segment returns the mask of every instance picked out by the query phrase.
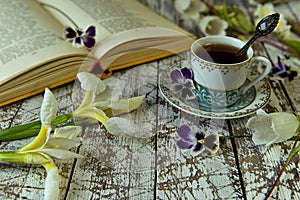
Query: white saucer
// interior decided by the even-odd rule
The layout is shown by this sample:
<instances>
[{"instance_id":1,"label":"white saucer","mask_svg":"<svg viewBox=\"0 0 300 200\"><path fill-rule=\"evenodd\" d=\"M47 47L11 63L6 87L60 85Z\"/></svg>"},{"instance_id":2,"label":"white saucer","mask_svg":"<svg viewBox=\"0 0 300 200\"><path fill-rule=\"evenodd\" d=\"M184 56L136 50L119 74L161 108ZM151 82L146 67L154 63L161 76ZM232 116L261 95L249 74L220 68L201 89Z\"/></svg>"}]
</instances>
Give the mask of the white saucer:
<instances>
[{"instance_id":1,"label":"white saucer","mask_svg":"<svg viewBox=\"0 0 300 200\"><path fill-rule=\"evenodd\" d=\"M271 92L269 84L267 80L268 79L264 79L257 84L246 92L237 103L229 107L220 109L214 108L210 108L204 107L200 105L197 99L190 100L182 99L172 92L169 86L172 81L169 75L172 70L176 69L180 69L186 67L190 68L191 64L189 60L184 60L186 61L177 62L166 68L160 76L159 85L160 90L164 98L171 104L181 110L194 115L207 118L228 119L239 118L255 113L259 109L265 106L269 102ZM251 72L251 70L248 74L247 79L251 81L258 76L257 72Z\"/></svg>"}]
</instances>

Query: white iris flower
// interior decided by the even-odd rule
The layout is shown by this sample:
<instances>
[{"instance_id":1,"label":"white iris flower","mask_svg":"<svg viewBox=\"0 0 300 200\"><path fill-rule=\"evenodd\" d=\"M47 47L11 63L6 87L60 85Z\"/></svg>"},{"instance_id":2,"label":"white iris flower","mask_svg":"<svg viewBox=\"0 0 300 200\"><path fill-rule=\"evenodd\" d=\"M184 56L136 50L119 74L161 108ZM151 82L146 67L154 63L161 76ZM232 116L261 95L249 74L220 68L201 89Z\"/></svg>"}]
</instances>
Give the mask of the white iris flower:
<instances>
[{"instance_id":1,"label":"white iris flower","mask_svg":"<svg viewBox=\"0 0 300 200\"><path fill-rule=\"evenodd\" d=\"M53 136L50 136L51 128L51 121L55 118L58 108L56 100L54 96L50 90L46 88L41 108L40 116L41 122L41 127L39 132L35 139L28 144L22 148L17 150L6 152L0 152L0 161L7 162L16 162L32 164L40 164L46 169L47 173L47 177L45 181L45 199L58 199L59 191L58 185L59 181L58 168L54 162L53 158L63 159L80 158L80 155L68 150L69 149L78 146L81 142L78 136L81 131L81 127L72 126L56 129Z\"/></svg>"},{"instance_id":2,"label":"white iris flower","mask_svg":"<svg viewBox=\"0 0 300 200\"><path fill-rule=\"evenodd\" d=\"M104 84L99 78L92 74L87 72L80 72L77 76L81 84L81 86L85 91L85 95L84 99L81 104L73 113L74 117L84 118L88 118L96 120L103 124L108 132L114 135L131 136L136 133L140 131L138 126L134 124L132 120L124 118L118 117L113 117L108 115L117 115L130 112L133 110L138 108L142 102L145 96L144 95L127 99L119 99L119 97L112 94L113 90L114 89Z\"/></svg>"},{"instance_id":3,"label":"white iris flower","mask_svg":"<svg viewBox=\"0 0 300 200\"><path fill-rule=\"evenodd\" d=\"M254 117L248 120L247 125L248 128L254 130L253 136L252 138L253 142L257 145L264 145L268 146L274 143L277 143L285 141L294 136L296 132L299 125L299 121L298 121L297 117L292 114L284 112L277 112L268 114L261 109L257 111L257 116Z\"/></svg>"}]
</instances>

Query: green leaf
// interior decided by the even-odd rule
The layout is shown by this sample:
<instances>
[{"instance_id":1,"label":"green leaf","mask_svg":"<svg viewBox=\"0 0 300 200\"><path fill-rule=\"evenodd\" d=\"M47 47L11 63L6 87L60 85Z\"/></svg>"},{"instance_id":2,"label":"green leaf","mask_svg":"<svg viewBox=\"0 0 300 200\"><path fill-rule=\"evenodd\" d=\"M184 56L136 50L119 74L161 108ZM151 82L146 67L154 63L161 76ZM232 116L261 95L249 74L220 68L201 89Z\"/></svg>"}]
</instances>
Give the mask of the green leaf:
<instances>
[{"instance_id":1,"label":"green leaf","mask_svg":"<svg viewBox=\"0 0 300 200\"><path fill-rule=\"evenodd\" d=\"M219 17L227 21L228 24L230 28L241 33L248 34L254 31L255 31L255 27L251 22L246 16L242 10L238 8L232 7L227 7L226 2L225 0L223 4L224 5L215 5L214 8L218 11L217 14Z\"/></svg>"},{"instance_id":2,"label":"green leaf","mask_svg":"<svg viewBox=\"0 0 300 200\"><path fill-rule=\"evenodd\" d=\"M300 144L299 144L293 149L292 150L290 154L291 157L294 157L300 150Z\"/></svg>"},{"instance_id":3,"label":"green leaf","mask_svg":"<svg viewBox=\"0 0 300 200\"><path fill-rule=\"evenodd\" d=\"M253 32L255 29L255 27L245 15L242 10L241 10L237 8L229 8L228 11L229 20L233 22L233 24L235 27L236 28L242 29L244 31L248 33Z\"/></svg>"},{"instance_id":4,"label":"green leaf","mask_svg":"<svg viewBox=\"0 0 300 200\"><path fill-rule=\"evenodd\" d=\"M287 46L289 49L295 52L297 57L299 57L300 55L300 41L292 40L283 40L283 41Z\"/></svg>"}]
</instances>

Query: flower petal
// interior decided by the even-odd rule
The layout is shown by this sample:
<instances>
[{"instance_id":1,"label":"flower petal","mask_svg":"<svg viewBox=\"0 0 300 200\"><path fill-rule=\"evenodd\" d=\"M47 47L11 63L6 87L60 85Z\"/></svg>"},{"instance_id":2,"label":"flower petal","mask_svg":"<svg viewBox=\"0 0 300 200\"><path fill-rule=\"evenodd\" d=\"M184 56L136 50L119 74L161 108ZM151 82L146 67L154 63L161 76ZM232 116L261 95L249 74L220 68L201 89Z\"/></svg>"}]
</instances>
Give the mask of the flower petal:
<instances>
[{"instance_id":1,"label":"flower petal","mask_svg":"<svg viewBox=\"0 0 300 200\"><path fill-rule=\"evenodd\" d=\"M76 139L78 136L82 131L82 127L80 126L64 126L66 127L57 128L55 129L53 137L67 138L70 139Z\"/></svg>"},{"instance_id":2,"label":"flower petal","mask_svg":"<svg viewBox=\"0 0 300 200\"><path fill-rule=\"evenodd\" d=\"M268 146L268 145L272 144L274 140L276 140L278 136L273 130L271 127L272 120L269 116L259 115L255 117L249 119L246 125L248 128L254 130L254 132L252 138L253 142L257 145L264 144Z\"/></svg>"},{"instance_id":3,"label":"flower petal","mask_svg":"<svg viewBox=\"0 0 300 200\"><path fill-rule=\"evenodd\" d=\"M118 101L119 99L119 95L114 94L113 91L114 93L114 88L110 87L112 86L106 85L105 90L104 90L97 95L95 99L96 104L97 102L106 101Z\"/></svg>"},{"instance_id":4,"label":"flower petal","mask_svg":"<svg viewBox=\"0 0 300 200\"><path fill-rule=\"evenodd\" d=\"M203 140L205 137L205 136L204 132L200 131L201 132L197 132L195 133L195 137L199 142L199 140Z\"/></svg>"},{"instance_id":5,"label":"flower petal","mask_svg":"<svg viewBox=\"0 0 300 200\"><path fill-rule=\"evenodd\" d=\"M110 117L104 124L104 125L106 129L110 134L120 136L134 136L139 137L137 136L141 134L140 132L142 131L132 120L124 118L116 117Z\"/></svg>"},{"instance_id":6,"label":"flower petal","mask_svg":"<svg viewBox=\"0 0 300 200\"><path fill-rule=\"evenodd\" d=\"M194 142L193 137L191 133L191 128L187 125L185 124L181 126L178 129L178 133L179 137L183 139L184 141L189 142L193 142L193 140Z\"/></svg>"},{"instance_id":7,"label":"flower petal","mask_svg":"<svg viewBox=\"0 0 300 200\"><path fill-rule=\"evenodd\" d=\"M55 149L49 148L45 148L40 151L52 157L59 159L69 159L78 158L82 158L83 156L74 152L62 149Z\"/></svg>"},{"instance_id":8,"label":"flower petal","mask_svg":"<svg viewBox=\"0 0 300 200\"><path fill-rule=\"evenodd\" d=\"M96 41L94 38L90 37L86 37L84 40L84 44L87 48L91 48L95 45Z\"/></svg>"},{"instance_id":9,"label":"flower petal","mask_svg":"<svg viewBox=\"0 0 300 200\"><path fill-rule=\"evenodd\" d=\"M75 47L80 48L84 46L84 42L82 38L81 37L77 37L73 40L72 45Z\"/></svg>"},{"instance_id":10,"label":"flower petal","mask_svg":"<svg viewBox=\"0 0 300 200\"><path fill-rule=\"evenodd\" d=\"M76 29L77 34L79 37L79 39L81 35L82 37L84 33L82 29L81 28L77 28L79 29Z\"/></svg>"},{"instance_id":11,"label":"flower petal","mask_svg":"<svg viewBox=\"0 0 300 200\"><path fill-rule=\"evenodd\" d=\"M192 147L190 153L192 156L196 156L203 152L205 150L204 145L198 142L197 144Z\"/></svg>"},{"instance_id":12,"label":"flower petal","mask_svg":"<svg viewBox=\"0 0 300 200\"><path fill-rule=\"evenodd\" d=\"M87 36L91 37L95 37L96 35L96 30L95 26L89 26L86 31Z\"/></svg>"},{"instance_id":13,"label":"flower petal","mask_svg":"<svg viewBox=\"0 0 300 200\"><path fill-rule=\"evenodd\" d=\"M182 13L190 7L191 1L192 0L175 0L174 5L175 3L175 8L178 12Z\"/></svg>"},{"instance_id":14,"label":"flower petal","mask_svg":"<svg viewBox=\"0 0 300 200\"><path fill-rule=\"evenodd\" d=\"M274 131L278 136L276 140L272 143L277 143L285 141L294 136L299 125L299 123L297 119L293 114L282 112L277 112L275 113L270 113L269 115L272 119L272 127Z\"/></svg>"},{"instance_id":15,"label":"flower petal","mask_svg":"<svg viewBox=\"0 0 300 200\"><path fill-rule=\"evenodd\" d=\"M278 67L280 70L281 71L286 71L284 64L281 62L281 59L278 55L277 57L277 63Z\"/></svg>"},{"instance_id":16,"label":"flower petal","mask_svg":"<svg viewBox=\"0 0 300 200\"><path fill-rule=\"evenodd\" d=\"M193 81L190 79L186 79L184 84L185 86L186 87L190 89L195 89L195 87Z\"/></svg>"},{"instance_id":17,"label":"flower petal","mask_svg":"<svg viewBox=\"0 0 300 200\"><path fill-rule=\"evenodd\" d=\"M67 27L65 30L64 35L66 39L74 39L76 36L77 32L73 29L71 27Z\"/></svg>"},{"instance_id":18,"label":"flower petal","mask_svg":"<svg viewBox=\"0 0 300 200\"><path fill-rule=\"evenodd\" d=\"M297 117L292 114L283 112L277 112L268 114L261 109L257 110L257 116L249 119L247 123L247 127L254 130L254 133L252 138L255 144L264 144L268 146L269 144L285 141L294 136L299 125L299 121L298 121Z\"/></svg>"},{"instance_id":19,"label":"flower petal","mask_svg":"<svg viewBox=\"0 0 300 200\"><path fill-rule=\"evenodd\" d=\"M175 0L174 5L175 5L175 9L180 13L181 13L184 18L190 18L195 19L195 20L199 18L200 12L204 11L206 8L205 4L202 2L198 0Z\"/></svg>"},{"instance_id":20,"label":"flower petal","mask_svg":"<svg viewBox=\"0 0 300 200\"><path fill-rule=\"evenodd\" d=\"M226 35L226 33L225 31L228 27L228 23L224 20L220 18L217 16L206 16L202 18L199 23L199 27L203 33L203 34L207 36L216 35Z\"/></svg>"},{"instance_id":21,"label":"flower petal","mask_svg":"<svg viewBox=\"0 0 300 200\"><path fill-rule=\"evenodd\" d=\"M105 111L106 115L110 116L114 116L126 113L128 113L136 109L140 106L143 101L145 97L145 95L140 96L134 97L128 99L124 99L117 101L106 101L96 102L94 105L98 108Z\"/></svg>"},{"instance_id":22,"label":"flower petal","mask_svg":"<svg viewBox=\"0 0 300 200\"><path fill-rule=\"evenodd\" d=\"M268 115L263 109L258 109L256 112L257 115L261 115L265 116Z\"/></svg>"},{"instance_id":23,"label":"flower petal","mask_svg":"<svg viewBox=\"0 0 300 200\"><path fill-rule=\"evenodd\" d=\"M195 99L196 97L196 96L193 91L189 88L186 88L182 89L181 93L181 97L184 99Z\"/></svg>"},{"instance_id":24,"label":"flower petal","mask_svg":"<svg viewBox=\"0 0 300 200\"><path fill-rule=\"evenodd\" d=\"M217 134L212 134L207 136L206 135L205 140L203 144L210 152L215 153L218 151L219 147L219 135Z\"/></svg>"},{"instance_id":25,"label":"flower petal","mask_svg":"<svg viewBox=\"0 0 300 200\"><path fill-rule=\"evenodd\" d=\"M73 115L74 117L85 118L93 119L98 121L102 123L106 123L105 122L108 118L104 111L95 107L87 107L79 111L73 113Z\"/></svg>"},{"instance_id":26,"label":"flower petal","mask_svg":"<svg viewBox=\"0 0 300 200\"><path fill-rule=\"evenodd\" d=\"M49 170L47 170L47 176L45 180L45 184L44 197L45 200L54 200L58 199L59 195L59 181L58 168L56 167L54 167Z\"/></svg>"},{"instance_id":27,"label":"flower petal","mask_svg":"<svg viewBox=\"0 0 300 200\"><path fill-rule=\"evenodd\" d=\"M177 146L181 149L189 149L193 147L193 144L185 141L183 140L178 140L176 143Z\"/></svg>"},{"instance_id":28,"label":"flower petal","mask_svg":"<svg viewBox=\"0 0 300 200\"><path fill-rule=\"evenodd\" d=\"M53 94L47 87L45 90L44 98L41 107L41 111L40 115L41 123L46 126L50 126L52 121L55 117L58 110L58 107L57 102L54 95Z\"/></svg>"},{"instance_id":29,"label":"flower petal","mask_svg":"<svg viewBox=\"0 0 300 200\"><path fill-rule=\"evenodd\" d=\"M94 105L99 109L104 110L109 109L113 107L113 103L114 103L116 102L108 101L96 101L96 99ZM121 109L122 105L121 104L118 104L118 105ZM126 105L123 105L123 107L124 106Z\"/></svg>"},{"instance_id":30,"label":"flower petal","mask_svg":"<svg viewBox=\"0 0 300 200\"><path fill-rule=\"evenodd\" d=\"M96 94L97 95L105 90L106 86L101 80L100 78L90 73L86 72L81 72L77 74L78 81L79 80L81 83L81 87L85 90L90 90Z\"/></svg>"},{"instance_id":31,"label":"flower petal","mask_svg":"<svg viewBox=\"0 0 300 200\"><path fill-rule=\"evenodd\" d=\"M44 147L46 149L52 148L53 149L61 149L68 150L74 147L80 146L81 142L80 138L74 139L70 139L55 137L57 138L50 138L47 143Z\"/></svg>"},{"instance_id":32,"label":"flower petal","mask_svg":"<svg viewBox=\"0 0 300 200\"><path fill-rule=\"evenodd\" d=\"M185 67L181 69L181 72L183 76L187 79L192 79L193 75L192 77L192 73L191 69L190 69L186 67Z\"/></svg>"},{"instance_id":33,"label":"flower petal","mask_svg":"<svg viewBox=\"0 0 300 200\"><path fill-rule=\"evenodd\" d=\"M180 71L176 69L177 70L174 70L170 73L170 77L174 82L179 83L181 79L182 80L183 79L183 75L182 75L181 71Z\"/></svg>"},{"instance_id":34,"label":"flower petal","mask_svg":"<svg viewBox=\"0 0 300 200\"><path fill-rule=\"evenodd\" d=\"M183 89L183 85L179 83L175 83L170 86L171 91L175 93L176 94L178 93Z\"/></svg>"}]
</instances>

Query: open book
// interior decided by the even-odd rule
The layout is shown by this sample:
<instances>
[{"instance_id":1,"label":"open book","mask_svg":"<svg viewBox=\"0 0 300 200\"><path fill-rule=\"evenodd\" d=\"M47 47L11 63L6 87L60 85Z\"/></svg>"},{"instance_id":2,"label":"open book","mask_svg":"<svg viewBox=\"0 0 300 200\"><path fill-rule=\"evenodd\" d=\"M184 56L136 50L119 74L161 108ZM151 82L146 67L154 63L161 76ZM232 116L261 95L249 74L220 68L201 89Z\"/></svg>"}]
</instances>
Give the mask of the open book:
<instances>
[{"instance_id":1,"label":"open book","mask_svg":"<svg viewBox=\"0 0 300 200\"><path fill-rule=\"evenodd\" d=\"M0 62L0 106L34 95L43 91L45 87L52 88L74 80L79 70L93 70L94 63L101 63L101 67L106 69L106 74L112 71L160 58L189 49L194 36L162 17L158 15L137 1L133 0L61 0L8 0L0 2L0 10L3 15L0 19L1 27ZM96 45L92 51L84 48L76 48L64 40L63 33L66 27L74 27L74 21L83 30L92 25L96 27Z\"/></svg>"}]
</instances>

